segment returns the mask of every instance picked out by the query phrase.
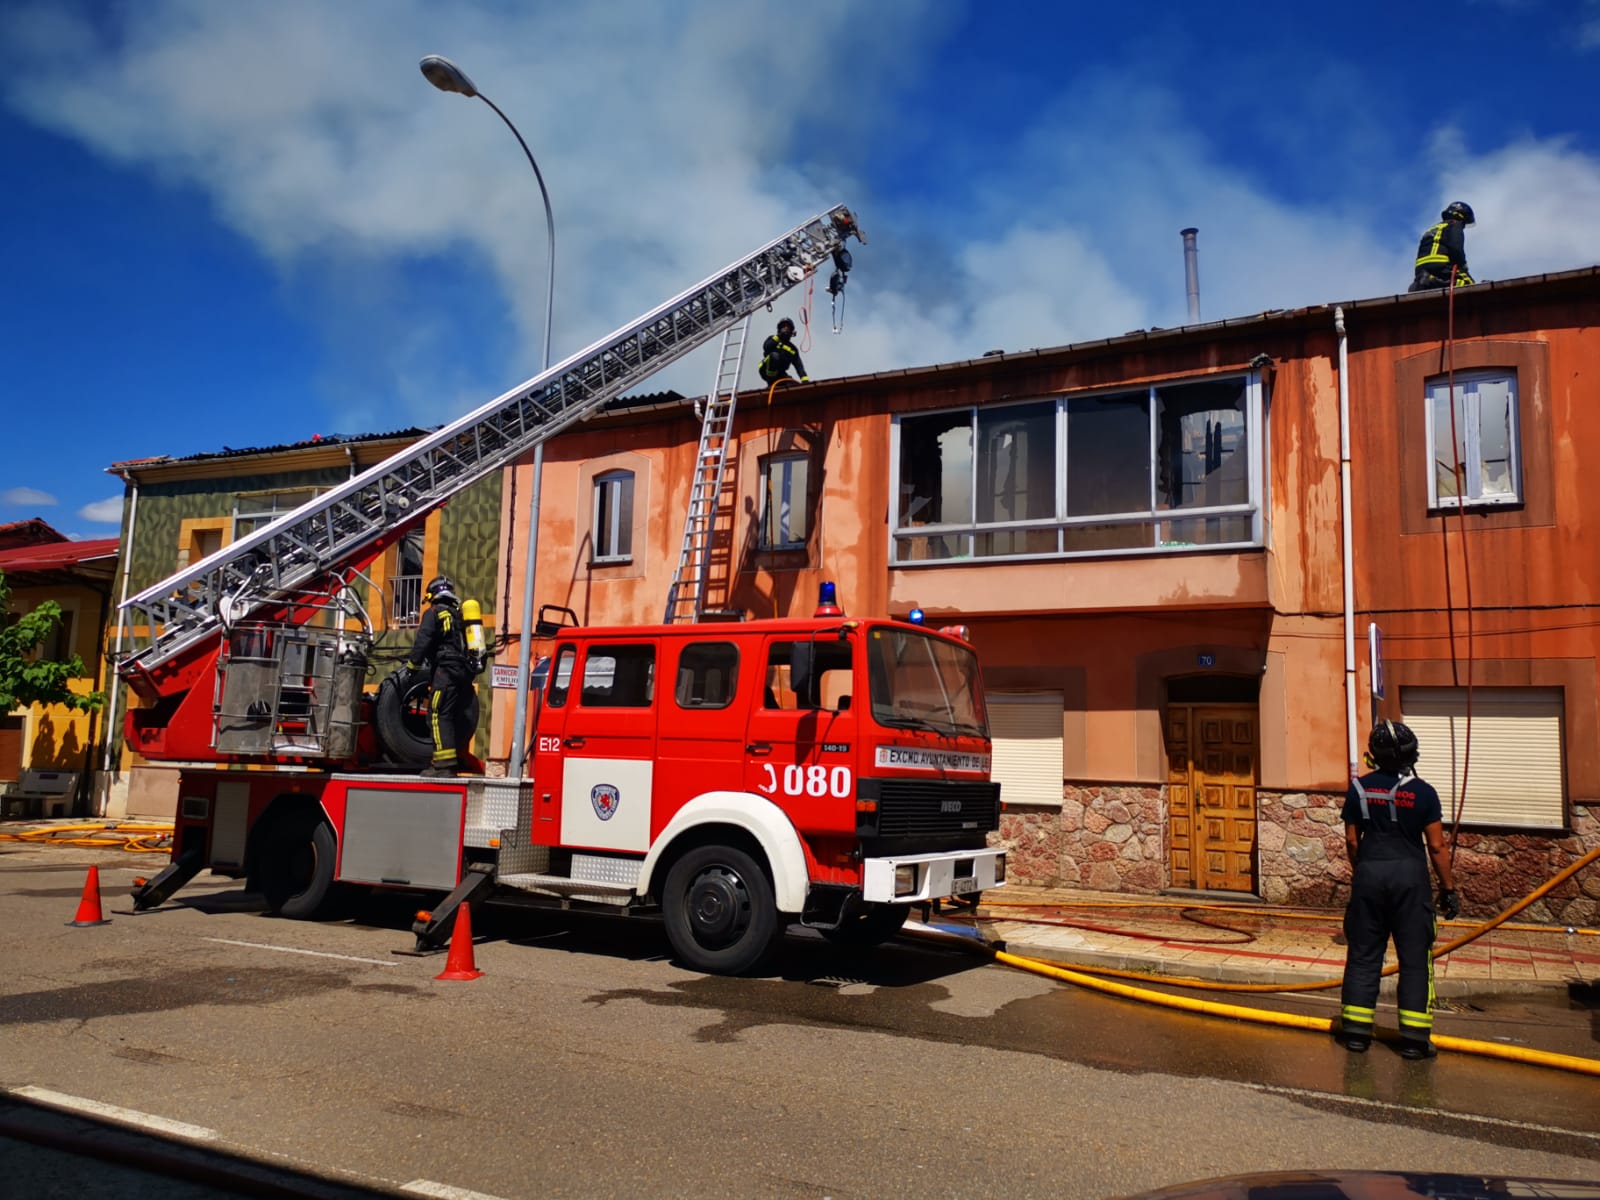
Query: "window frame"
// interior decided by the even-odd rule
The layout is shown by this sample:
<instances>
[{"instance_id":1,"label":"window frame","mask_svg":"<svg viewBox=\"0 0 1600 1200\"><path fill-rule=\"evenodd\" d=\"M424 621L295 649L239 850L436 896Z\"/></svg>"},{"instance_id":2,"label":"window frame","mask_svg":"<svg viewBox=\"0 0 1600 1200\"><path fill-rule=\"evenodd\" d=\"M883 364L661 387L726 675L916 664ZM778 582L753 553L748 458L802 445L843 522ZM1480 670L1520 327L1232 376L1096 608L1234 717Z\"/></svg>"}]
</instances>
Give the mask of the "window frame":
<instances>
[{"instance_id":1,"label":"window frame","mask_svg":"<svg viewBox=\"0 0 1600 1200\"><path fill-rule=\"evenodd\" d=\"M1438 438L1442 431L1435 428L1436 394L1452 387L1449 375L1433 375L1424 380L1424 418L1429 461L1427 475L1428 507L1435 511L1514 507L1524 504L1523 446L1520 406L1520 385L1517 369L1488 367L1455 372L1454 389L1462 392L1460 417L1467 429L1457 431L1467 445L1461 464L1463 480L1480 491L1441 497L1439 493L1439 469L1447 464L1453 472L1456 463L1444 464L1437 459ZM1508 386L1507 468L1511 487L1507 494L1485 496L1481 494L1484 461L1482 448L1483 422L1477 387L1482 381L1505 382Z\"/></svg>"},{"instance_id":2,"label":"window frame","mask_svg":"<svg viewBox=\"0 0 1600 1200\"><path fill-rule=\"evenodd\" d=\"M314 484L234 493L229 520L229 535L224 538L224 546L243 538L319 497L329 488ZM259 509L250 507L249 501L269 501L269 507Z\"/></svg>"},{"instance_id":3,"label":"window frame","mask_svg":"<svg viewBox=\"0 0 1600 1200\"><path fill-rule=\"evenodd\" d=\"M680 711L716 711L730 708L737 695L741 660L738 643L725 639L711 640L690 641L678 650L673 697L674 707ZM697 678L703 683L708 671L718 669L718 665L711 662L709 656L724 651L731 657L731 662L723 662L719 668L725 672L725 692L716 699L695 699L696 688L692 685ZM692 672L689 681L684 678L685 670Z\"/></svg>"},{"instance_id":4,"label":"window frame","mask_svg":"<svg viewBox=\"0 0 1600 1200\"><path fill-rule=\"evenodd\" d=\"M1155 380L1151 382L1041 396L1020 397L1002 404L948 406L894 415L891 422L890 465L889 563L891 568L948 566L959 564L1259 550L1265 547L1266 496L1266 400L1261 371L1253 369ZM1170 506L1160 493L1159 466L1161 394L1189 385L1239 381L1241 385L1247 499L1237 503L1186 508ZM1074 401L1142 394L1147 431L1148 499L1145 508L1099 514L1069 515L1069 411ZM1007 408L1038 404L1054 401L1054 515L1042 518L996 522L977 522L979 460L983 453L979 425L981 413L991 422ZM902 526L902 423L961 413L969 413L968 520L949 520L941 504L941 522ZM1195 543L1160 538L1164 529L1196 520L1247 518L1249 535L1242 540ZM1150 526L1150 544L1086 549L1070 549L1069 536L1076 529ZM977 554L984 535L1037 533L1054 534L1055 548L1005 554ZM906 551L917 540L944 539L951 552L942 557L910 558Z\"/></svg>"},{"instance_id":5,"label":"window frame","mask_svg":"<svg viewBox=\"0 0 1600 1200\"><path fill-rule=\"evenodd\" d=\"M812 457L808 450L775 452L761 459L758 504L758 550L767 554L806 550L812 533L810 492L813 469ZM786 508L791 516L788 532L793 533L793 516L797 511L805 528L799 537L783 541L773 541L769 539L772 509L769 502L774 496L771 486L774 467L791 468L796 461L804 464L805 471L798 504L793 496L793 471L785 469L782 476L790 493Z\"/></svg>"},{"instance_id":6,"label":"window frame","mask_svg":"<svg viewBox=\"0 0 1600 1200\"><path fill-rule=\"evenodd\" d=\"M625 468L613 468L593 477L591 504L591 565L627 564L633 562L633 508L636 492L636 472ZM602 496L614 491L605 528L602 532ZM622 516L624 506L621 502L625 490L627 519Z\"/></svg>"}]
</instances>

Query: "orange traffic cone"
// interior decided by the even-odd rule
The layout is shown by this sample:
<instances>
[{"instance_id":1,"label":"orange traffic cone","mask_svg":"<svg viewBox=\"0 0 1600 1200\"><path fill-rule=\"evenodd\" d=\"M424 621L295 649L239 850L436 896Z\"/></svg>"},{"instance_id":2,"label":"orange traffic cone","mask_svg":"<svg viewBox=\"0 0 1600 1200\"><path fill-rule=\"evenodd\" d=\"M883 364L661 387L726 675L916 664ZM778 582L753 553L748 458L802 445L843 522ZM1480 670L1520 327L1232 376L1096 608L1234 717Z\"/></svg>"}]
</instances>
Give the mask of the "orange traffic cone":
<instances>
[{"instance_id":1,"label":"orange traffic cone","mask_svg":"<svg viewBox=\"0 0 1600 1200\"><path fill-rule=\"evenodd\" d=\"M90 866L75 919L67 924L79 927L95 926L110 923L108 918L103 918L99 890L98 866Z\"/></svg>"},{"instance_id":2,"label":"orange traffic cone","mask_svg":"<svg viewBox=\"0 0 1600 1200\"><path fill-rule=\"evenodd\" d=\"M457 913L445 970L434 978L438 980L467 981L480 977L483 972L475 968L470 916L470 904L463 904Z\"/></svg>"}]
</instances>

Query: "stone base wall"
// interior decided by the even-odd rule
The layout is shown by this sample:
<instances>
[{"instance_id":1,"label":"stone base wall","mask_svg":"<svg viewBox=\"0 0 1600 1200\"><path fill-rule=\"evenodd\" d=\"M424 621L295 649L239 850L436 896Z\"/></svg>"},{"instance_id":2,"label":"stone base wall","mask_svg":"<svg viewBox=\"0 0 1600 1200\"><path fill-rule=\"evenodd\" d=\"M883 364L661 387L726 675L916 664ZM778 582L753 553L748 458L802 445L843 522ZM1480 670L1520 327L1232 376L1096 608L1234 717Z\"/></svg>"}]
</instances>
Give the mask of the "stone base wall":
<instances>
[{"instance_id":1,"label":"stone base wall","mask_svg":"<svg viewBox=\"0 0 1600 1200\"><path fill-rule=\"evenodd\" d=\"M1002 813L998 843L1008 848L1008 879L1027 885L1076 887L1106 891L1156 894L1167 884L1164 838L1165 800L1162 786L1114 785L1067 785L1061 809L1012 807Z\"/></svg>"},{"instance_id":2,"label":"stone base wall","mask_svg":"<svg viewBox=\"0 0 1600 1200\"><path fill-rule=\"evenodd\" d=\"M1068 784L1061 808L1007 806L994 842L1008 849L1008 879L1023 885L1064 887L1152 895L1169 886L1164 786ZM1272 904L1338 909L1348 902L1351 872L1345 851L1341 793L1258 791L1258 894ZM1600 807L1581 804L1572 808L1573 830L1568 838L1539 834L1461 832L1455 849L1455 874L1465 917L1493 917L1600 844ZM1514 920L1582 926L1600 926L1600 864L1598 860L1517 914Z\"/></svg>"},{"instance_id":3,"label":"stone base wall","mask_svg":"<svg viewBox=\"0 0 1600 1200\"><path fill-rule=\"evenodd\" d=\"M1455 880L1462 898L1464 914L1485 917L1500 912L1539 887L1583 855L1600 847L1600 807L1572 806L1572 833L1569 837L1504 832L1488 833L1462 832L1458 837L1454 863ZM1593 927L1600 923L1600 859L1555 887L1511 920Z\"/></svg>"},{"instance_id":4,"label":"stone base wall","mask_svg":"<svg viewBox=\"0 0 1600 1200\"><path fill-rule=\"evenodd\" d=\"M1351 869L1346 852L1342 816L1343 794L1293 792L1279 793L1257 791L1258 892L1268 903L1299 906L1342 908L1350 896Z\"/></svg>"}]
</instances>

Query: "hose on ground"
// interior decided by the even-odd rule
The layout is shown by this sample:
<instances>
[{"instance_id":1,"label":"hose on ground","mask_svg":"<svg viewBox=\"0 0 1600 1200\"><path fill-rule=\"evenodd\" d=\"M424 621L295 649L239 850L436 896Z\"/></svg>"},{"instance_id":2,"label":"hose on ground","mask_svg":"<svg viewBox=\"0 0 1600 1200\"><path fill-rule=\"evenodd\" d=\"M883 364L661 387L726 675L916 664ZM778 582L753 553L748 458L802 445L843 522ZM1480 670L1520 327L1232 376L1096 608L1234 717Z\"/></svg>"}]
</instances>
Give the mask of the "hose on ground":
<instances>
[{"instance_id":1,"label":"hose on ground","mask_svg":"<svg viewBox=\"0 0 1600 1200\"><path fill-rule=\"evenodd\" d=\"M172 823L112 821L46 826L14 832L0 833L0 840L35 845L65 846L95 848L120 848L127 852L140 853L164 853L171 850L173 831Z\"/></svg>"},{"instance_id":2,"label":"hose on ground","mask_svg":"<svg viewBox=\"0 0 1600 1200\"><path fill-rule=\"evenodd\" d=\"M1335 1022L1330 1018L1277 1012L1171 994L1097 978L1089 974L1006 952L972 939L936 930L907 928L909 933L985 954L997 963L1113 996L1192 1013L1331 1034ZM1442 1049L1600 1077L1600 1060L1439 1034L1432 1035L1433 1044Z\"/></svg>"},{"instance_id":3,"label":"hose on ground","mask_svg":"<svg viewBox=\"0 0 1600 1200\"><path fill-rule=\"evenodd\" d=\"M1596 847L1560 871L1495 917L1453 940L1433 948L1431 955L1435 960L1466 945L1501 925L1600 857L1600 847ZM1197 989L1247 993L1323 991L1340 986L1343 979L1337 978L1284 984L1266 983L1231 983L1175 975L1161 977L1163 981ZM1149 974L1104 967L1093 964L1060 963L1049 960L1029 960L1039 962L1056 969L1082 974L1117 978L1148 979ZM1388 977L1397 973L1399 968L1396 962L1385 967L1381 976ZM1310 919L1338 919L1328 915ZM1004 905L986 903L984 907L991 908ZM1534 928L1548 930L1548 925Z\"/></svg>"}]
</instances>

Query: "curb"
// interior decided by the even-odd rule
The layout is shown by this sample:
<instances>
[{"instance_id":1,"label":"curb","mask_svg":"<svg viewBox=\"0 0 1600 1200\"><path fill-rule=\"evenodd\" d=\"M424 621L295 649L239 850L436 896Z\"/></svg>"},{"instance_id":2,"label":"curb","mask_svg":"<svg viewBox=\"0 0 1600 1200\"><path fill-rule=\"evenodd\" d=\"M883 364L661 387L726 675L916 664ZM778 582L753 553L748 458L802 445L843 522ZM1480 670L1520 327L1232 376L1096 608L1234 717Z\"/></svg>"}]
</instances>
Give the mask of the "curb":
<instances>
[{"instance_id":1,"label":"curb","mask_svg":"<svg viewBox=\"0 0 1600 1200\"><path fill-rule=\"evenodd\" d=\"M1014 939L1001 939L1003 949L1016 956L1128 971L1150 976L1152 982L1182 986L1171 977L1184 977L1212 982L1293 985L1330 977L1300 969L1268 966L1246 967L1231 964L1168 960L1160 957L1121 952L1086 950L1030 943ZM1485 977L1435 980L1435 994L1441 998L1457 999L1491 995L1532 995L1550 993L1565 995L1571 981L1496 980ZM1380 983L1380 998L1394 999L1397 977L1387 976ZM1331 985L1324 993L1337 1001L1338 988Z\"/></svg>"}]
</instances>

